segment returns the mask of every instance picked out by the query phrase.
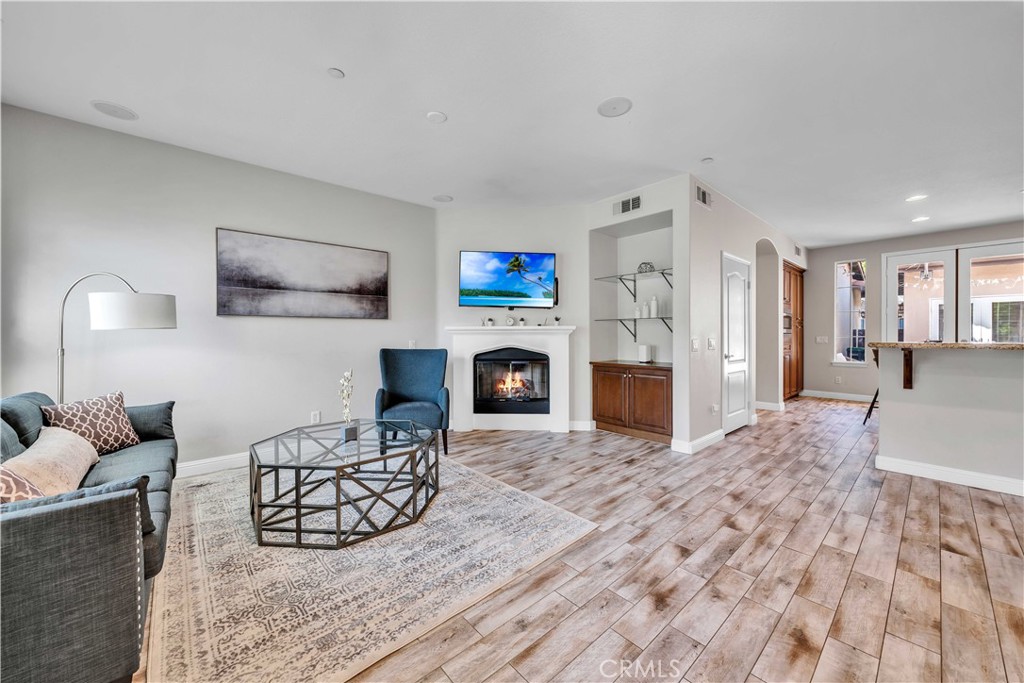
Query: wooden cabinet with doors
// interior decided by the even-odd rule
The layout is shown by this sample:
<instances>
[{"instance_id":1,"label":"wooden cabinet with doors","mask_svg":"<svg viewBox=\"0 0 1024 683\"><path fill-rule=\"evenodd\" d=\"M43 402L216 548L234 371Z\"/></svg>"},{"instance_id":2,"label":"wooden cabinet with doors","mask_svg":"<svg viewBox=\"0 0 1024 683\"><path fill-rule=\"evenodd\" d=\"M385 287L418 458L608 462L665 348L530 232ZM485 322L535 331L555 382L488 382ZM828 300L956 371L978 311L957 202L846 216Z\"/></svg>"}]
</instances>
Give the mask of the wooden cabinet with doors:
<instances>
[{"instance_id":1,"label":"wooden cabinet with doors","mask_svg":"<svg viewBox=\"0 0 1024 683\"><path fill-rule=\"evenodd\" d=\"M791 263L783 262L783 333L782 356L783 384L783 400L788 399L798 395L803 388L804 322L804 311L803 270Z\"/></svg>"},{"instance_id":2,"label":"wooden cabinet with doors","mask_svg":"<svg viewBox=\"0 0 1024 683\"><path fill-rule=\"evenodd\" d=\"M597 428L664 443L670 443L672 431L672 371L670 363L637 363L613 360L609 361L592 362L592 412Z\"/></svg>"}]
</instances>

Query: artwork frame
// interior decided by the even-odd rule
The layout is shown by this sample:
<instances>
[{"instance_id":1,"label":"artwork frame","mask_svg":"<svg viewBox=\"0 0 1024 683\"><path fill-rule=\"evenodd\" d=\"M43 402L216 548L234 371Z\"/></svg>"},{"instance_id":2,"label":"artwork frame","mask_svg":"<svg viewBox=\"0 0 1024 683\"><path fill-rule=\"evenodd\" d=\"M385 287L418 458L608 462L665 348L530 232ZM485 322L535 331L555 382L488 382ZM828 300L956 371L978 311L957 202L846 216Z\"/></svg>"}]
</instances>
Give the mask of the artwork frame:
<instances>
[{"instance_id":1,"label":"artwork frame","mask_svg":"<svg viewBox=\"0 0 1024 683\"><path fill-rule=\"evenodd\" d=\"M216 227L216 296L217 316L240 316L356 319L390 319L390 253L386 251L252 232L232 228Z\"/></svg>"}]
</instances>

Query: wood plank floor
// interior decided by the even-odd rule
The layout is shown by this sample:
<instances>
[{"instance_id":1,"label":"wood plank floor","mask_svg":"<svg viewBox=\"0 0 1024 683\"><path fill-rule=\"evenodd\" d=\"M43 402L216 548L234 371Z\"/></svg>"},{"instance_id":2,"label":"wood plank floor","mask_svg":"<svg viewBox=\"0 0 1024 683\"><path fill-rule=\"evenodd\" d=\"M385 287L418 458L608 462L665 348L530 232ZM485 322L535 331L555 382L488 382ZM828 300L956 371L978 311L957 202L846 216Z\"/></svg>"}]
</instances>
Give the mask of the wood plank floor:
<instances>
[{"instance_id":1,"label":"wood plank floor","mask_svg":"<svg viewBox=\"0 0 1024 683\"><path fill-rule=\"evenodd\" d=\"M355 681L521 682L658 681L1024 681L1024 501L1020 498L876 470L877 418L862 427L863 404L799 398L782 413L758 411L759 424L736 431L724 441L692 457L673 453L665 446L609 433L476 432L452 435L451 458L600 524L598 529L501 590L356 676Z\"/></svg>"}]
</instances>

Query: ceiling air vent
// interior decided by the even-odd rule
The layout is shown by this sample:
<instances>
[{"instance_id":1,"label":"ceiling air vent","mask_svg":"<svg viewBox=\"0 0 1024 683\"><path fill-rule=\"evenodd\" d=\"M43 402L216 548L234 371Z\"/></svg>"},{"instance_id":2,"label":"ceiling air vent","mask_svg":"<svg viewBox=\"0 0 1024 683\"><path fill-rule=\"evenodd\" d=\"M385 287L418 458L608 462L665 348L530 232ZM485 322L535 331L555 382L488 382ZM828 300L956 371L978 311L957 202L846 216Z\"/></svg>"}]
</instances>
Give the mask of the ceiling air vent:
<instances>
[{"instance_id":1,"label":"ceiling air vent","mask_svg":"<svg viewBox=\"0 0 1024 683\"><path fill-rule=\"evenodd\" d=\"M803 251L801 246L799 245L794 245L794 249L796 257L797 256L801 256Z\"/></svg>"},{"instance_id":2,"label":"ceiling air vent","mask_svg":"<svg viewBox=\"0 0 1024 683\"><path fill-rule=\"evenodd\" d=\"M695 185L695 196L696 202L708 208L709 209L712 202L711 196L705 189L698 185Z\"/></svg>"},{"instance_id":3,"label":"ceiling air vent","mask_svg":"<svg viewBox=\"0 0 1024 683\"><path fill-rule=\"evenodd\" d=\"M617 215L637 210L641 208L641 197L638 195L633 197L614 202L613 205L613 215Z\"/></svg>"}]
</instances>

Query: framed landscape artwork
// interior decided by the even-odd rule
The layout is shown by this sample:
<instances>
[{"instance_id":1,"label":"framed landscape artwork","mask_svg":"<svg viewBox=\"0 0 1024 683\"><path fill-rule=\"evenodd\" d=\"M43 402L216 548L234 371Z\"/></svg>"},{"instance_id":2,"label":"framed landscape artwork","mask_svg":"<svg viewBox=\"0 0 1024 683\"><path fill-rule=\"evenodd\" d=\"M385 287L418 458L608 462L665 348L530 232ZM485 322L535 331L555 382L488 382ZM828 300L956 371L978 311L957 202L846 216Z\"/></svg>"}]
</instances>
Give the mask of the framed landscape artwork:
<instances>
[{"instance_id":1,"label":"framed landscape artwork","mask_svg":"<svg viewBox=\"0 0 1024 683\"><path fill-rule=\"evenodd\" d=\"M217 314L227 316L265 316L382 319L389 318L389 252L217 228Z\"/></svg>"}]
</instances>

